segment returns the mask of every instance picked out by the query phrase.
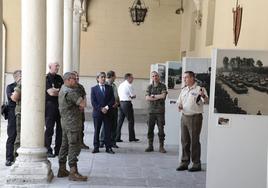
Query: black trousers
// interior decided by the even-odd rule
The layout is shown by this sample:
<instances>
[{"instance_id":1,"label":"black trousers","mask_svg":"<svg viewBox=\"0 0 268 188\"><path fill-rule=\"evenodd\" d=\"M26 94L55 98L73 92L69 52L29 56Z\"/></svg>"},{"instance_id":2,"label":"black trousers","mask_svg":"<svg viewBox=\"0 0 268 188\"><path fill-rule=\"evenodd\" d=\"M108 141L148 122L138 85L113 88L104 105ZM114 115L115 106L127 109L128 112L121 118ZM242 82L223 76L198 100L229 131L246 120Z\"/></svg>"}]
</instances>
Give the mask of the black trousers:
<instances>
[{"instance_id":1,"label":"black trousers","mask_svg":"<svg viewBox=\"0 0 268 188\"><path fill-rule=\"evenodd\" d=\"M116 136L117 132L118 118L118 108L112 108L110 111L109 117L110 115L111 129L111 143L112 145L116 144ZM104 140L105 136L104 126L102 125L101 129L100 138L100 143L103 144L104 144Z\"/></svg>"},{"instance_id":2,"label":"black trousers","mask_svg":"<svg viewBox=\"0 0 268 188\"><path fill-rule=\"evenodd\" d=\"M8 110L8 118L7 133L8 137L6 143L6 160L10 161L14 161L14 145L17 133L16 130L16 120L15 111L15 107L9 107Z\"/></svg>"},{"instance_id":3,"label":"black trousers","mask_svg":"<svg viewBox=\"0 0 268 188\"><path fill-rule=\"evenodd\" d=\"M46 128L45 133L45 147L46 147L48 151L46 152L51 153L52 153L51 142L52 144L52 139L54 132L54 128L56 122L56 134L54 152L56 154L58 154L61 146L62 138L62 131L60 119L60 115L58 107L58 105L52 102L46 102L45 117Z\"/></svg>"},{"instance_id":4,"label":"black trousers","mask_svg":"<svg viewBox=\"0 0 268 188\"><path fill-rule=\"evenodd\" d=\"M100 145L100 139L99 141L100 131L103 123L104 129L104 143L107 149L110 148L111 148L111 125L110 121L111 121L108 115L104 115L101 117L93 117L94 123L94 140L93 142L94 148L98 149Z\"/></svg>"},{"instance_id":5,"label":"black trousers","mask_svg":"<svg viewBox=\"0 0 268 188\"><path fill-rule=\"evenodd\" d=\"M116 140L120 140L121 138L121 132L122 126L125 118L126 116L128 121L129 139L130 141L136 139L135 135L134 124L134 113L133 106L131 102L132 101L120 101L120 105L119 112L120 110L119 117L119 118L117 130Z\"/></svg>"}]
</instances>

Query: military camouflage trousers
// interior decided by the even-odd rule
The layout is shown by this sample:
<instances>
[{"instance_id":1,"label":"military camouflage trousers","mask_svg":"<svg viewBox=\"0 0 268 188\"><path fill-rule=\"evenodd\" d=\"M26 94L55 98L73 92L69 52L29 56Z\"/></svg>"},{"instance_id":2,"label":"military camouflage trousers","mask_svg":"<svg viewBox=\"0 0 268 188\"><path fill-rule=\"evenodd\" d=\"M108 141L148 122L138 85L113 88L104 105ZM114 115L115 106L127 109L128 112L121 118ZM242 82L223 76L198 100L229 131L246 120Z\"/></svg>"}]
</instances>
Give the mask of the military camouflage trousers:
<instances>
[{"instance_id":1,"label":"military camouflage trousers","mask_svg":"<svg viewBox=\"0 0 268 188\"><path fill-rule=\"evenodd\" d=\"M58 158L59 158L59 163L66 163L67 161L67 155L68 157L68 163L70 167L71 167L77 164L78 158L77 158L80 153L81 149L81 130L75 130L75 131L63 128L62 131L62 142Z\"/></svg>"},{"instance_id":2,"label":"military camouflage trousers","mask_svg":"<svg viewBox=\"0 0 268 188\"><path fill-rule=\"evenodd\" d=\"M14 144L14 157L16 158L18 155L17 151L20 146L21 129L21 114L16 114L16 131L17 133L16 138Z\"/></svg>"},{"instance_id":3,"label":"military camouflage trousers","mask_svg":"<svg viewBox=\"0 0 268 188\"><path fill-rule=\"evenodd\" d=\"M147 121L148 127L148 132L147 137L150 142L153 142L154 136L154 130L155 124L157 124L159 132L158 131L159 141L162 142L165 140L164 126L165 124L165 117L164 113L150 113L148 116L148 123Z\"/></svg>"}]
</instances>

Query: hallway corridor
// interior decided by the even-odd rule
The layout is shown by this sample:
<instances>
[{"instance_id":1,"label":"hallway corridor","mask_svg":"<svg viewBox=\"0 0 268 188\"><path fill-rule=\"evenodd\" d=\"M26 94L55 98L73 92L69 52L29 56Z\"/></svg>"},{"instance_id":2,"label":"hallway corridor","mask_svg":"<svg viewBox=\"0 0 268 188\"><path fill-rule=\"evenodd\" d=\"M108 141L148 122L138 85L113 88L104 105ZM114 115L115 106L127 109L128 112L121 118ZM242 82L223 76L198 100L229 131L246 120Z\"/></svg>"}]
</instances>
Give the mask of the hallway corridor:
<instances>
[{"instance_id":1,"label":"hallway corridor","mask_svg":"<svg viewBox=\"0 0 268 188\"><path fill-rule=\"evenodd\" d=\"M149 153L145 153L144 150L147 145L146 135L147 127L146 123L136 123L136 135L141 141L137 143L128 142L128 137L127 124L123 125L122 133L124 142L122 143L118 143L119 149L114 149L115 153L114 155L108 154L105 153L105 149L100 149L100 153L92 154L93 124L91 121L87 121L85 130L86 144L90 146L90 150L82 150L79 159L78 166L80 173L89 177L88 182L74 182L68 181L68 178L58 178L55 176L50 184L40 185L29 185L19 186L5 185L5 178L9 171L9 167L5 167L5 153L6 131L6 122L2 122L0 144L0 187L22 187L26 188L30 187L47 188L120 188L140 188L147 187L154 188L158 187L165 188L205 188L205 171L193 173L186 171L182 172L178 172L175 170L178 165L178 147L166 147L168 153L164 154L158 152L158 139L156 134L155 137L155 145L154 143L155 152ZM57 158L50 158L54 175L57 174L58 166L58 162Z\"/></svg>"}]
</instances>

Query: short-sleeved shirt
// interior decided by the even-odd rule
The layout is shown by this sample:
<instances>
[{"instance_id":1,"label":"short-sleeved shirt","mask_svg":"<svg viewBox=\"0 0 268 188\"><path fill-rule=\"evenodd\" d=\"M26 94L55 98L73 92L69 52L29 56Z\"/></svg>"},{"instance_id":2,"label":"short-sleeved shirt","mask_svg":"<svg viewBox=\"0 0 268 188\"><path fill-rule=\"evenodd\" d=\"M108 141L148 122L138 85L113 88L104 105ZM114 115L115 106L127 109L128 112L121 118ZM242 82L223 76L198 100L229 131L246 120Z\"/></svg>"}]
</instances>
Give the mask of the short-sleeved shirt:
<instances>
[{"instance_id":1,"label":"short-sleeved shirt","mask_svg":"<svg viewBox=\"0 0 268 188\"><path fill-rule=\"evenodd\" d=\"M197 102L197 99L200 92L201 87L199 86L195 83L193 86L189 87L187 86L183 88L179 96L178 101L177 100L178 105L182 105L183 109L182 108L182 113L186 115L191 115L203 113L203 107L204 101L201 97L201 100ZM208 96L206 91L205 88L201 88L204 90L204 94L207 96Z\"/></svg>"},{"instance_id":2,"label":"short-sleeved shirt","mask_svg":"<svg viewBox=\"0 0 268 188\"><path fill-rule=\"evenodd\" d=\"M62 77L60 75L56 74L54 74L48 73L46 76L46 102L52 102L56 104L58 104L58 96L50 96L47 92L47 90L53 87L56 88L61 88L61 87L63 84L64 83Z\"/></svg>"},{"instance_id":3,"label":"short-sleeved shirt","mask_svg":"<svg viewBox=\"0 0 268 188\"><path fill-rule=\"evenodd\" d=\"M79 131L81 130L82 120L82 116L79 107L80 102L83 100L82 95L78 92L76 88L72 88L68 87L65 85L63 85L59 93L58 99L59 105L59 109L61 116L61 120L62 128L65 129L75 131Z\"/></svg>"},{"instance_id":4,"label":"short-sleeved shirt","mask_svg":"<svg viewBox=\"0 0 268 188\"><path fill-rule=\"evenodd\" d=\"M131 84L126 80L120 84L118 88L118 93L120 101L129 101L133 100L130 98L135 95Z\"/></svg>"},{"instance_id":5,"label":"short-sleeved shirt","mask_svg":"<svg viewBox=\"0 0 268 188\"><path fill-rule=\"evenodd\" d=\"M155 84L150 84L147 88L146 92L146 96L156 95L163 94L163 93L167 94L167 90L166 85L160 82L161 83ZM158 99L160 100L152 101L147 101L149 102L148 109L148 113L165 113L165 99Z\"/></svg>"},{"instance_id":6,"label":"short-sleeved shirt","mask_svg":"<svg viewBox=\"0 0 268 188\"><path fill-rule=\"evenodd\" d=\"M21 113L21 98L16 102L15 115L16 113L16 115ZM18 83L14 89L14 91L15 91L21 96L21 83Z\"/></svg>"}]
</instances>

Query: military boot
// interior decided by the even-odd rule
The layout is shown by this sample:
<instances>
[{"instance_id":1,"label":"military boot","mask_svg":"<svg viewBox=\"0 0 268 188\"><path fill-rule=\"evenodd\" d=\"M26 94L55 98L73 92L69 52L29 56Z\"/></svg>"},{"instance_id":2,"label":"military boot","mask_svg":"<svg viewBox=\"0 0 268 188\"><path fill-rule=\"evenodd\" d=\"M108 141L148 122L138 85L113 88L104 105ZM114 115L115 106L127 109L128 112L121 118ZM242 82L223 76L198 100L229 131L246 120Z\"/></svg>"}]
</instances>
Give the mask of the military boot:
<instances>
[{"instance_id":1,"label":"military boot","mask_svg":"<svg viewBox=\"0 0 268 188\"><path fill-rule=\"evenodd\" d=\"M77 165L75 165L71 167L70 168L69 180L74 181L87 181L88 176L87 178L87 176L83 176L80 174L79 173L77 169Z\"/></svg>"},{"instance_id":2,"label":"military boot","mask_svg":"<svg viewBox=\"0 0 268 188\"><path fill-rule=\"evenodd\" d=\"M166 153L166 151L164 147L164 141L160 141L159 150L160 153Z\"/></svg>"},{"instance_id":3,"label":"military boot","mask_svg":"<svg viewBox=\"0 0 268 188\"><path fill-rule=\"evenodd\" d=\"M60 177L65 177L69 176L69 172L66 168L66 163L59 163L59 168L58 172L57 177L62 178Z\"/></svg>"},{"instance_id":4,"label":"military boot","mask_svg":"<svg viewBox=\"0 0 268 188\"><path fill-rule=\"evenodd\" d=\"M148 144L149 144L147 148L146 147L145 152L150 152L154 151L153 145L153 141L151 141L149 140Z\"/></svg>"}]
</instances>

